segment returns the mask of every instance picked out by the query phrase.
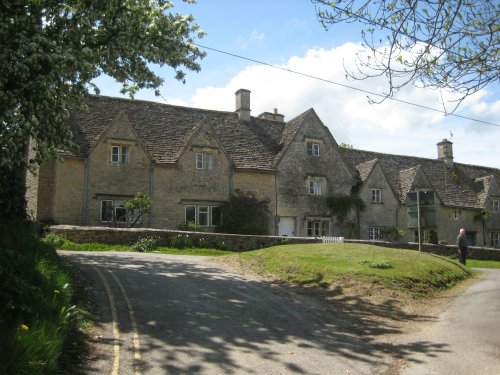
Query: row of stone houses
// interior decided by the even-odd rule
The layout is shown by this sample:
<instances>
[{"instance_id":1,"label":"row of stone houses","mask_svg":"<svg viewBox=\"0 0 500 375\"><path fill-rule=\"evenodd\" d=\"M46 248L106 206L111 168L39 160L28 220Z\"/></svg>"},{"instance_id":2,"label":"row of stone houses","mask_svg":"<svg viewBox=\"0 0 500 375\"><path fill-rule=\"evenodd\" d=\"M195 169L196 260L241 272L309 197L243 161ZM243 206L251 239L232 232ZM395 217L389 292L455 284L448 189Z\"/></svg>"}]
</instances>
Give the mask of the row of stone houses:
<instances>
[{"instance_id":1,"label":"row of stone houses","mask_svg":"<svg viewBox=\"0 0 500 375\"><path fill-rule=\"evenodd\" d=\"M28 176L27 205L37 220L65 224L107 226L125 221L125 209L121 203L141 191L153 199L153 210L140 224L145 227L174 229L188 221L193 221L211 230L230 217L221 217L220 205L237 191L270 201L269 233L284 236L307 236L340 235L364 239L381 239L395 233L404 241L415 241L417 231L415 218L419 210L424 234L429 238L445 242L453 242L460 227L465 227L471 243L499 247L500 243L500 169L460 164L453 162L452 143L446 140L438 143L438 159L430 159L384 154L340 147L312 108L287 121L276 110L253 117L250 112L250 91L242 89L236 92L236 107L234 112L213 111L135 100L93 96L88 99L89 112L72 112L69 122L78 151L61 153L64 162L53 161L42 165L36 173ZM326 200L328 196L345 196L353 194L364 200L364 210L353 211L342 223L327 207ZM411 193L424 190L427 201L417 210ZM484 209L491 213L483 225L476 217Z\"/></svg>"}]
</instances>

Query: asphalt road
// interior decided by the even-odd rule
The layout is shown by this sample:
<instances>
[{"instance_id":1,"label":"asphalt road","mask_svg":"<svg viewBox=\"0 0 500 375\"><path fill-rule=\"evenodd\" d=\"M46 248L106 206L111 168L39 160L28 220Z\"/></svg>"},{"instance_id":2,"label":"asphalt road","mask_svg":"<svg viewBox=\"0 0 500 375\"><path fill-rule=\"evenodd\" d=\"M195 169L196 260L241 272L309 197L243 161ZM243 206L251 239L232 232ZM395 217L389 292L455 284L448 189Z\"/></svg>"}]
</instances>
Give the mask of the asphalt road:
<instances>
[{"instance_id":1,"label":"asphalt road","mask_svg":"<svg viewBox=\"0 0 500 375\"><path fill-rule=\"evenodd\" d=\"M441 314L437 322L427 326L421 331L406 337L401 337L400 341L411 340L432 343L439 346L442 350L430 356L426 353L414 353L406 358L408 365L401 371L401 375L435 375L439 374L468 375L500 375L500 269L483 269L480 281L473 285L463 294L456 297L448 309Z\"/></svg>"},{"instance_id":2,"label":"asphalt road","mask_svg":"<svg viewBox=\"0 0 500 375\"><path fill-rule=\"evenodd\" d=\"M307 297L295 295L271 284L226 271L207 261L205 257L174 256L146 253L105 252L101 253L64 252L60 254L74 264L85 274L95 291L96 302L100 309L98 335L94 340L98 349L82 372L90 374L304 374L497 374L499 355L500 281L497 273L492 273L492 283L475 290L482 282L472 287L463 298L457 298L458 320L477 321L476 328L486 329L488 336L477 337L474 326L463 340L472 344L458 348L449 334L455 329L440 320L458 324L444 314L434 323L429 323L418 337L402 337L398 342L384 343L383 337L400 333L399 328L381 322L380 318L387 314L400 316L401 321L422 321L423 317L404 315L390 300L381 305L372 305L363 300L351 299L326 310ZM466 358L467 369L480 369L480 372L453 372L455 365L466 366L453 360L466 348L468 354L481 351L482 367L469 366ZM409 366L402 368L394 367L395 359L404 359ZM443 325L444 333L436 333L433 327ZM478 311L469 310L475 303L481 303ZM467 301L465 311L459 301ZM440 358L451 358L447 363Z\"/></svg>"}]
</instances>

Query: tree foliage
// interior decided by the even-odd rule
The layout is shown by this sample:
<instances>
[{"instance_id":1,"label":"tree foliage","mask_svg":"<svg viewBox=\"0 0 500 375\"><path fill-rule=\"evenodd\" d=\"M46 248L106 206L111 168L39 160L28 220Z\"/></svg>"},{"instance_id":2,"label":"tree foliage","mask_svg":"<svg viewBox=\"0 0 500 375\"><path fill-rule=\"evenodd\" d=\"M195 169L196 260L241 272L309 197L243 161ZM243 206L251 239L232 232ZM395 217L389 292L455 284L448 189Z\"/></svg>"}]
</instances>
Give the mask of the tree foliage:
<instances>
[{"instance_id":1,"label":"tree foliage","mask_svg":"<svg viewBox=\"0 0 500 375\"><path fill-rule=\"evenodd\" d=\"M150 197L144 193L138 192L135 197L129 200L124 201L124 205L127 210L127 222L130 227L134 227L139 221L144 214L149 213L152 207L152 201Z\"/></svg>"},{"instance_id":2,"label":"tree foliage","mask_svg":"<svg viewBox=\"0 0 500 375\"><path fill-rule=\"evenodd\" d=\"M500 41L500 25L499 21L500 3L487 0L379 0L375 1L363 0L311 0L315 4L318 19L327 30L339 23L359 23L365 26L361 34L365 45L372 52L367 56L358 56L356 68L346 71L349 76L358 80L376 76L387 76L389 89L386 95L391 96L401 88L409 84L440 89L446 89L456 94L456 108L464 98L480 90L490 83L498 83L499 72L498 57Z\"/></svg>"},{"instance_id":3,"label":"tree foliage","mask_svg":"<svg viewBox=\"0 0 500 375\"><path fill-rule=\"evenodd\" d=\"M241 234L268 235L268 223L269 217L268 200L257 200L254 196L243 194L238 191L235 195L231 195L230 199L221 206L222 222L218 229L219 232L228 233Z\"/></svg>"},{"instance_id":4,"label":"tree foliage","mask_svg":"<svg viewBox=\"0 0 500 375\"><path fill-rule=\"evenodd\" d=\"M362 199L356 196L344 195L332 195L327 197L326 202L327 207L331 210L333 216L334 216L338 219L340 223L343 223L351 210L356 209L360 211L364 210L366 206Z\"/></svg>"},{"instance_id":5,"label":"tree foliage","mask_svg":"<svg viewBox=\"0 0 500 375\"><path fill-rule=\"evenodd\" d=\"M172 2L161 0L88 1L78 0L55 1L41 0L5 0L0 15L0 62L2 69L0 76L0 165L12 168L25 165L26 147L31 136L37 145L30 162L38 162L59 149L70 149L72 144L70 131L66 122L69 110L84 107L85 96L91 88L98 92L93 80L104 73L122 84L122 92L133 96L140 88L153 89L157 93L163 81L152 69L153 65L173 67L177 79L184 80L185 74L184 69L198 71L200 67L197 60L205 54L192 44L193 38L202 34L192 16L172 14Z\"/></svg>"}]
</instances>

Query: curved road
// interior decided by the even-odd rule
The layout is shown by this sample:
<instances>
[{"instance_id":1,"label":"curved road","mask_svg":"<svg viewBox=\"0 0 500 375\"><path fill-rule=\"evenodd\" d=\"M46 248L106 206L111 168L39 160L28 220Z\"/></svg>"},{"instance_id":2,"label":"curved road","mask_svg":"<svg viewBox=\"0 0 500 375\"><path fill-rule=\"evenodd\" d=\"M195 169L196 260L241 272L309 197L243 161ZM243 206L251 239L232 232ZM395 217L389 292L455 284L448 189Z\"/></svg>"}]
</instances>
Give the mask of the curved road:
<instances>
[{"instance_id":1,"label":"curved road","mask_svg":"<svg viewBox=\"0 0 500 375\"><path fill-rule=\"evenodd\" d=\"M265 282L247 279L240 275L226 271L208 262L206 257L175 256L145 253L127 253L121 252L89 253L62 251L61 255L80 269L87 277L96 293L96 301L100 309L98 347L98 353L83 371L88 374L282 374L398 374L401 370L405 374L461 374L448 367L444 373L440 367L432 367L432 372L422 370L431 368L428 360L455 351L453 343L447 344L447 336L409 337L407 342L385 344L378 338L399 333L398 328L381 322L384 314L399 315L402 321L411 320L420 321L428 318L406 315L387 300L384 305L372 305L362 300L352 299L327 310L306 297L299 297ZM485 353L483 371L478 374L487 374L499 368L498 343L500 278L497 272L493 286L470 296L496 292L495 307L490 310L483 305L482 311L486 311L493 328L488 325L493 353ZM395 368L394 358L407 360L412 366L403 369ZM477 350L481 343L475 341L473 350ZM429 327L441 324L441 318Z\"/></svg>"}]
</instances>

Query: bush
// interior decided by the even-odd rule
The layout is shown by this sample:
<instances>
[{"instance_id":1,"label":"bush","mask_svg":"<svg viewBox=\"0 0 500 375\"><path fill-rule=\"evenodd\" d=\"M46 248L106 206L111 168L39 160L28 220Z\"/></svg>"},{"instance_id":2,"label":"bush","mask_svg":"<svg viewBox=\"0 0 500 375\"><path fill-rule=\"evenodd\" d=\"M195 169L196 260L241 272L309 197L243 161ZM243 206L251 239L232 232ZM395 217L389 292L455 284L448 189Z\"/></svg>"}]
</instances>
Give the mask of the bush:
<instances>
[{"instance_id":1,"label":"bush","mask_svg":"<svg viewBox=\"0 0 500 375\"><path fill-rule=\"evenodd\" d=\"M50 245L57 249L61 249L66 241L67 240L65 236L63 235L59 235L55 233L51 232L49 232L42 238L42 242L46 244Z\"/></svg>"},{"instance_id":2,"label":"bush","mask_svg":"<svg viewBox=\"0 0 500 375\"><path fill-rule=\"evenodd\" d=\"M268 235L268 222L270 212L268 208L269 200L257 200L253 195L246 195L238 191L237 194L231 196L229 201L224 203L221 207L222 217L222 224L217 228L218 232L238 234L259 235Z\"/></svg>"},{"instance_id":3,"label":"bush","mask_svg":"<svg viewBox=\"0 0 500 375\"><path fill-rule=\"evenodd\" d=\"M170 246L174 248L181 249L192 247L192 243L191 239L188 235L179 234L171 236L169 242L170 242Z\"/></svg>"},{"instance_id":4,"label":"bush","mask_svg":"<svg viewBox=\"0 0 500 375\"><path fill-rule=\"evenodd\" d=\"M200 225L192 221L189 221L184 224L178 225L177 228L179 230L185 231L200 232L207 232L208 230L208 228Z\"/></svg>"},{"instance_id":5,"label":"bush","mask_svg":"<svg viewBox=\"0 0 500 375\"><path fill-rule=\"evenodd\" d=\"M147 236L149 237L140 238L137 242L132 245L131 246L132 251L143 252L151 251L155 250L158 246L157 244L158 238L153 236Z\"/></svg>"}]
</instances>

